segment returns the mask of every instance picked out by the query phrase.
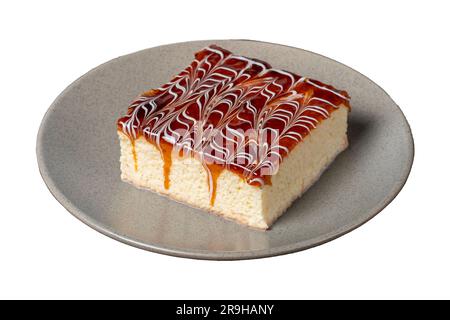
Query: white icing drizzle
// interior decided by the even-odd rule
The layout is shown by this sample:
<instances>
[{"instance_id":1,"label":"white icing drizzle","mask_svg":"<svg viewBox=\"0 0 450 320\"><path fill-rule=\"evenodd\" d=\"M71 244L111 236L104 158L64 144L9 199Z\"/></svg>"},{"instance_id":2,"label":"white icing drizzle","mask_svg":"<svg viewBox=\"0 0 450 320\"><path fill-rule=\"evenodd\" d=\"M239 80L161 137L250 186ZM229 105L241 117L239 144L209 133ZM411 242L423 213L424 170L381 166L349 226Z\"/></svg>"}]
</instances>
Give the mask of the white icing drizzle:
<instances>
[{"instance_id":1,"label":"white icing drizzle","mask_svg":"<svg viewBox=\"0 0 450 320\"><path fill-rule=\"evenodd\" d=\"M283 158L289 151L289 147L299 142L323 119L328 118L332 111L342 104L348 105L349 98L345 92L339 91L313 80L285 71L271 68L268 64L245 57L234 55L216 46L210 46L197 53L195 61L170 81L148 95L142 95L131 104L129 113L119 121L119 128L133 140L142 135L160 148L161 139L174 145L175 150L193 151L201 160L241 169L248 183L262 185L266 182L262 176L270 176L276 173Z\"/></svg>"}]
</instances>

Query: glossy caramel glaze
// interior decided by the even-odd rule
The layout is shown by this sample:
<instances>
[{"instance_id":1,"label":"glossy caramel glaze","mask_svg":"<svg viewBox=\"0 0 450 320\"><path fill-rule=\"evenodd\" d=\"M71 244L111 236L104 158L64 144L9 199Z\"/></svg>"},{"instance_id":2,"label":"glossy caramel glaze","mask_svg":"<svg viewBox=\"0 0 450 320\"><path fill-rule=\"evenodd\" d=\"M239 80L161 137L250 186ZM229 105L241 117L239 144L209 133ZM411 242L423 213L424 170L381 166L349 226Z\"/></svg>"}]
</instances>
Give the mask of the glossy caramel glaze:
<instances>
[{"instance_id":1,"label":"glossy caramel glaze","mask_svg":"<svg viewBox=\"0 0 450 320\"><path fill-rule=\"evenodd\" d=\"M158 148L164 161L164 185L167 190L171 184L169 180L172 152L174 148L182 156L192 156L200 160L208 173L208 183L210 190L211 205L214 204L217 180L224 168L236 173L251 185L260 186L270 183L270 177L276 173L283 158L323 120L341 105L350 108L348 94L318 81L309 79L286 71L274 69L266 62L235 55L220 47L212 45L195 54L195 60L185 69L162 87L145 92L132 103L126 115L118 120L118 130L129 136L134 146L134 141L141 136ZM137 158L135 166L137 171Z\"/></svg>"}]
</instances>

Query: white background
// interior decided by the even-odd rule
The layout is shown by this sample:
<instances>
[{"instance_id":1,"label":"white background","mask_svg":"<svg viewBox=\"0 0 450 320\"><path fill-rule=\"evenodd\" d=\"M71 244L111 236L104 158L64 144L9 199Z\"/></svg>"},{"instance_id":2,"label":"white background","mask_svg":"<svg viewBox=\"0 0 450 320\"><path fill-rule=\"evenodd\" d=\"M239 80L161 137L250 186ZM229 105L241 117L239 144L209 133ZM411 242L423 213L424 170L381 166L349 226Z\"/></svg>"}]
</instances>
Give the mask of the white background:
<instances>
[{"instance_id":1,"label":"white background","mask_svg":"<svg viewBox=\"0 0 450 320\"><path fill-rule=\"evenodd\" d=\"M448 1L271 1L180 1L41 1L2 1L0 5L0 75L2 143L1 147L0 258L0 298L256 298L450 298L450 268L449 151L450 107L449 90L450 54L449 37L450 25ZM411 125L416 145L416 157L411 175L403 191L379 216L350 234L311 250L279 257L251 261L217 262L182 259L146 252L117 242L94 231L71 216L50 194L39 175L35 154L35 138L43 115L56 96L75 79L97 65L118 56L149 47L175 42L219 38L246 38L296 46L329 56L358 70L382 86L402 108Z\"/></svg>"}]
</instances>

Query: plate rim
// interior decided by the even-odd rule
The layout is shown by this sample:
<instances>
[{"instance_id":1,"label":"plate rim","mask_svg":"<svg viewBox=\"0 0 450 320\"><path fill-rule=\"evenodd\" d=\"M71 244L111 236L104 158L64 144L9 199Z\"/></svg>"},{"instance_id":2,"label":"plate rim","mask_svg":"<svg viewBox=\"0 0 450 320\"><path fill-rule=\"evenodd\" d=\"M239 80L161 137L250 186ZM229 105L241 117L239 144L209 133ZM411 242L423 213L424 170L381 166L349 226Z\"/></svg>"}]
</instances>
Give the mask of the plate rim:
<instances>
[{"instance_id":1,"label":"plate rim","mask_svg":"<svg viewBox=\"0 0 450 320\"><path fill-rule=\"evenodd\" d=\"M199 40L176 42L152 47L125 54L105 62L89 70L68 85L54 100L46 111L40 123L36 141L36 152L37 162L40 174L47 188L55 199L73 216L91 228L113 239L140 249L171 256L185 258L205 260L242 260L272 257L306 250L326 243L336 239L354 230L369 221L390 204L398 195L408 180L414 162L415 152L414 140L410 124L401 108L382 87L365 75L347 65L321 54L297 47L264 41L245 39L215 39L211 40ZM387 197L360 219L354 220L337 229L322 235L302 241L267 249L263 249L243 251L222 251L218 252L195 249L180 249L143 243L128 236L119 234L109 229L101 223L96 222L75 205L59 190L49 172L45 163L45 156L42 149L44 142L43 133L46 128L47 120L65 94L69 90L91 73L118 59L128 56L136 55L148 50L167 46L210 41L246 41L284 47L302 51L325 59L338 64L360 75L380 89L392 102L404 121L403 126L407 134L408 161L401 172L401 179L393 186Z\"/></svg>"}]
</instances>

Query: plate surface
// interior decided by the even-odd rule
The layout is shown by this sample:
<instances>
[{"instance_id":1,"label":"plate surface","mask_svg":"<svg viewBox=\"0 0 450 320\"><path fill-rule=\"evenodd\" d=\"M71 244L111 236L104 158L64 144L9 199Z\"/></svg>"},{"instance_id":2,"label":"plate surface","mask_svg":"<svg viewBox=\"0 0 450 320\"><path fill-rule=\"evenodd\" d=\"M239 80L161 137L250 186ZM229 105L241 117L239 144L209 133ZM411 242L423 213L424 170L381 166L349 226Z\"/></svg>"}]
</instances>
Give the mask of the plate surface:
<instances>
[{"instance_id":1,"label":"plate surface","mask_svg":"<svg viewBox=\"0 0 450 320\"><path fill-rule=\"evenodd\" d=\"M380 212L399 192L406 181L412 165L414 151L412 135L407 121L399 108L386 92L368 78L346 66L323 56L299 49L275 44L244 40L214 40L179 43L148 49L112 60L92 70L71 84L55 101L44 116L37 139L37 156L41 174L50 191L66 209L83 222L104 234L131 245L156 252L185 257L205 259L243 259L264 257L299 251L327 242L356 228ZM247 228L181 204L147 191L137 189L120 180L119 159L120 153L115 122L118 117L124 114L129 103L141 92L158 87L191 62L195 51L214 43L239 54L266 60L274 67L292 71L333 85L348 91L351 96L352 111L349 120L349 133L350 147L338 157L317 183L284 214L269 231L263 232Z\"/></svg>"}]
</instances>

